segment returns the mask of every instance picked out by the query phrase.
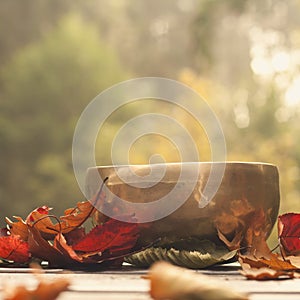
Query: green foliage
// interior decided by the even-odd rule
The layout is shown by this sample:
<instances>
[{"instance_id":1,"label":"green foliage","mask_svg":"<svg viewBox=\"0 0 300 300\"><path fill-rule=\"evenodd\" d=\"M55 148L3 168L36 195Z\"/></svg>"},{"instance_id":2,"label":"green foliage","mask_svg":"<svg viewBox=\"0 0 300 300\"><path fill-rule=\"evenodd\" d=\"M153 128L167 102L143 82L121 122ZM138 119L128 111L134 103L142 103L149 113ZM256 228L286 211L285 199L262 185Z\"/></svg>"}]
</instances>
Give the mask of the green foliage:
<instances>
[{"instance_id":1,"label":"green foliage","mask_svg":"<svg viewBox=\"0 0 300 300\"><path fill-rule=\"evenodd\" d=\"M125 74L114 52L102 42L98 33L93 26L83 22L77 14L70 14L62 19L54 30L48 33L40 40L27 46L16 53L11 60L1 71L1 77L2 89L0 107L1 111L0 122L0 140L1 156L5 159L1 159L1 180L0 184L1 214L5 215L12 211L16 214L21 214L29 208L47 203L61 209L83 197L79 192L73 173L71 161L71 147L74 128L82 110L100 91L125 78Z\"/></svg>"}]
</instances>

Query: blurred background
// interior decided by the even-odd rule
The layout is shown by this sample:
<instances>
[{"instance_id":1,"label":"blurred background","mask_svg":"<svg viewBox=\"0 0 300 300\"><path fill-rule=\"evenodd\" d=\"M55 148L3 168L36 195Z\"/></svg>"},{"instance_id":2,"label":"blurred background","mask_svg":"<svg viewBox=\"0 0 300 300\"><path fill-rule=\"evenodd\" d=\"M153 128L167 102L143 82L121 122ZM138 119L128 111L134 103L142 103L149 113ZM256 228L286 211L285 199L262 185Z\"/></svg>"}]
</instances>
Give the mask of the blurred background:
<instances>
[{"instance_id":1,"label":"blurred background","mask_svg":"<svg viewBox=\"0 0 300 300\"><path fill-rule=\"evenodd\" d=\"M20 215L24 217L34 208L45 204L55 208L54 213L62 213L65 208L74 206L75 202L84 200L73 174L72 161L72 139L77 120L85 106L99 93L112 85L124 80L142 76L161 76L178 80L197 90L208 102L221 122L227 142L228 160L259 161L274 163L279 167L281 184L281 212L300 211L300 141L299 137L300 89L300 0L282 0L170 0L158 1L136 0L127 1L113 0L108 1L96 0L0 0L0 208L1 226L4 226L4 216ZM177 117L188 128L195 139L203 160L209 160L207 141L201 128L182 110L170 108L151 100L141 107L132 103L113 114L100 131L97 143L97 163L101 165L110 164L110 143L117 129L127 120L140 113L167 111ZM161 152L169 162L178 160L178 154L172 144L163 138L150 136L137 141L129 155L132 163L147 163L151 154Z\"/></svg>"}]
</instances>

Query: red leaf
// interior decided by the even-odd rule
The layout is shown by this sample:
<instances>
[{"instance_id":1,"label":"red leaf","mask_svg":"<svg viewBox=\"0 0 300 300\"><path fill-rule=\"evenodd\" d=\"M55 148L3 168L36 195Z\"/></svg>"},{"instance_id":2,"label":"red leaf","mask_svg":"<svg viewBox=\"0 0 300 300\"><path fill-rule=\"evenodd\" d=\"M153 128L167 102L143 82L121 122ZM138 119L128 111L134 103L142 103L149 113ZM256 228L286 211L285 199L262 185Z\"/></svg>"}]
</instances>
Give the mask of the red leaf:
<instances>
[{"instance_id":1,"label":"red leaf","mask_svg":"<svg viewBox=\"0 0 300 300\"><path fill-rule=\"evenodd\" d=\"M287 255L299 255L300 253L300 214L294 213L288 213L282 215L278 217L278 233L281 246L282 249L286 256Z\"/></svg>"},{"instance_id":2,"label":"red leaf","mask_svg":"<svg viewBox=\"0 0 300 300\"><path fill-rule=\"evenodd\" d=\"M113 219L111 219L102 225L98 225L92 230L82 239L78 242L73 245L73 249L77 251L88 252L103 252L108 249L110 253L120 252L124 250L129 250L135 246L138 236L138 224L134 223L128 223L120 221Z\"/></svg>"},{"instance_id":3,"label":"red leaf","mask_svg":"<svg viewBox=\"0 0 300 300\"><path fill-rule=\"evenodd\" d=\"M76 243L86 236L85 229L84 227L79 227L69 232L64 234L64 236L68 245L72 245Z\"/></svg>"},{"instance_id":4,"label":"red leaf","mask_svg":"<svg viewBox=\"0 0 300 300\"><path fill-rule=\"evenodd\" d=\"M28 215L26 219L26 223L29 224L30 224L36 221L38 215L38 217L45 215L48 215L50 210L53 209L46 206L42 206L37 208Z\"/></svg>"},{"instance_id":5,"label":"red leaf","mask_svg":"<svg viewBox=\"0 0 300 300\"><path fill-rule=\"evenodd\" d=\"M22 263L28 262L30 257L30 255L28 249L28 243L22 240L21 240L19 236L3 236L1 237L0 238L0 257L4 259L11 260L15 262Z\"/></svg>"}]
</instances>

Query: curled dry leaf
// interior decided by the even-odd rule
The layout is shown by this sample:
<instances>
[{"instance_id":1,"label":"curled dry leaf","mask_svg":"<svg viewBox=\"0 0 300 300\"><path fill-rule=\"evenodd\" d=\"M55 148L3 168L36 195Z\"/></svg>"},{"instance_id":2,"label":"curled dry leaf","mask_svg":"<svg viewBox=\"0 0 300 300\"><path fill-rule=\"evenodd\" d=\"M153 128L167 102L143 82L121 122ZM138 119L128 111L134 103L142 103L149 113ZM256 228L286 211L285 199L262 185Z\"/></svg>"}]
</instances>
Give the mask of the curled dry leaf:
<instances>
[{"instance_id":1,"label":"curled dry leaf","mask_svg":"<svg viewBox=\"0 0 300 300\"><path fill-rule=\"evenodd\" d=\"M241 274L245 276L246 278L256 280L268 280L288 278L294 278L296 273L292 272L282 271L276 270L269 268L264 267L260 268L253 268L248 265L244 265Z\"/></svg>"},{"instance_id":2,"label":"curled dry leaf","mask_svg":"<svg viewBox=\"0 0 300 300\"><path fill-rule=\"evenodd\" d=\"M295 266L288 261L283 260L279 255L275 254L271 254L271 255L268 259L262 258L264 257L258 258L252 255L239 255L239 261L241 265L242 269L241 274L250 279L261 280L265 280L283 278L292 278L297 277L296 273L297 269Z\"/></svg>"},{"instance_id":3,"label":"curled dry leaf","mask_svg":"<svg viewBox=\"0 0 300 300\"><path fill-rule=\"evenodd\" d=\"M88 201L84 202L78 202L76 208L70 208L65 211L65 215L60 217L59 222L53 223L49 214L51 208L44 206L37 208L29 214L25 221L20 217L13 217L17 220L14 222L8 218L5 219L10 228L11 234L18 235L25 241L28 239L28 229L27 224L36 227L40 231L42 235L48 238L55 235L60 232L67 233L81 226L86 220L90 215L94 209L93 205Z\"/></svg>"},{"instance_id":4,"label":"curled dry leaf","mask_svg":"<svg viewBox=\"0 0 300 300\"><path fill-rule=\"evenodd\" d=\"M223 286L219 282L213 281L207 276L194 273L179 267L177 267L165 262L157 262L151 267L149 275L150 283L150 294L153 299L158 300L183 300L181 299L190 300L237 300L248 299L247 295L240 294L227 287Z\"/></svg>"},{"instance_id":5,"label":"curled dry leaf","mask_svg":"<svg viewBox=\"0 0 300 300\"><path fill-rule=\"evenodd\" d=\"M40 232L44 237L49 238L54 237L58 232L64 233L68 233L74 230L82 225L95 211L94 207L98 202L103 200L105 197L101 187L99 192L89 201L78 202L76 206L77 207L66 209L63 216L58 219L59 222L53 223L51 217L49 213L52 209L47 206L42 206L37 208L30 213L24 221L21 217L14 216L15 222L6 217L6 221L10 229L10 233L14 235L19 235L25 242L28 238L28 229L27 225L35 226Z\"/></svg>"},{"instance_id":6,"label":"curled dry leaf","mask_svg":"<svg viewBox=\"0 0 300 300\"><path fill-rule=\"evenodd\" d=\"M19 235L22 240L27 241L28 237L28 231L26 222L20 217L16 216L14 216L15 222L6 217L5 220L9 227L9 231L11 235Z\"/></svg>"}]
</instances>

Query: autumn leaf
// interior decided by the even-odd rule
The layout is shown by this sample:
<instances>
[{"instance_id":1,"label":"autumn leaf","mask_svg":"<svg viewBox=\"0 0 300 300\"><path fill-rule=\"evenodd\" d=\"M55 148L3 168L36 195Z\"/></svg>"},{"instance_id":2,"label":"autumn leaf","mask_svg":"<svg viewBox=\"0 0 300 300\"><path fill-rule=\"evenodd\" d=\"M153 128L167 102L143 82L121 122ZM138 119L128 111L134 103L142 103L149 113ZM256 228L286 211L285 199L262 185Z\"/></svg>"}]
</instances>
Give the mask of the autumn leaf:
<instances>
[{"instance_id":1,"label":"autumn leaf","mask_svg":"<svg viewBox=\"0 0 300 300\"><path fill-rule=\"evenodd\" d=\"M98 225L89 233L82 239L76 243L72 246L74 250L84 252L103 252L108 249L110 253L117 252L124 250L126 251L134 246L137 240L138 236L138 224L134 223L123 222L115 219L111 219L102 225Z\"/></svg>"},{"instance_id":2,"label":"autumn leaf","mask_svg":"<svg viewBox=\"0 0 300 300\"><path fill-rule=\"evenodd\" d=\"M86 236L85 228L83 227L79 227L69 232L64 234L64 236L68 245L73 245Z\"/></svg>"},{"instance_id":3,"label":"autumn leaf","mask_svg":"<svg viewBox=\"0 0 300 300\"><path fill-rule=\"evenodd\" d=\"M29 234L28 239L29 251L33 256L49 262L49 266L70 267L88 264L97 264L109 261L119 260L132 251L136 243L138 236L138 224L122 222L111 218L106 224L96 226L91 232L85 235L83 230L79 228L74 231L78 234L75 238L76 243L72 244L68 244L64 234L58 233L55 237L53 243L51 243L42 236L40 231L34 226L27 225ZM69 232L65 235L68 236Z\"/></svg>"},{"instance_id":4,"label":"autumn leaf","mask_svg":"<svg viewBox=\"0 0 300 300\"><path fill-rule=\"evenodd\" d=\"M4 300L55 300L62 292L67 290L70 283L67 279L61 278L55 280L51 282L47 282L40 280L37 286L34 290L28 289L22 285L16 287L9 290L5 290Z\"/></svg>"},{"instance_id":5,"label":"autumn leaf","mask_svg":"<svg viewBox=\"0 0 300 300\"><path fill-rule=\"evenodd\" d=\"M28 230L26 222L20 217L16 216L13 218L17 220L14 222L8 218L6 216L5 220L9 227L9 231L11 235L19 235L22 240L27 241L28 237Z\"/></svg>"},{"instance_id":6,"label":"autumn leaf","mask_svg":"<svg viewBox=\"0 0 300 300\"><path fill-rule=\"evenodd\" d=\"M45 238L50 239L54 237L59 232L63 233L67 233L81 226L96 210L94 206L96 206L98 202L103 201L105 195L102 191L102 186L98 193L89 201L78 202L76 206L77 207L66 209L63 216L58 219L58 218L49 214L52 209L47 206L43 206L39 207L34 210L26 217L25 221L20 217L14 215L15 222L6 217L6 221L9 226L10 233L14 235L19 235L25 242L28 238L28 229L27 225L35 226ZM58 221L55 223L52 222L53 217Z\"/></svg>"},{"instance_id":7,"label":"autumn leaf","mask_svg":"<svg viewBox=\"0 0 300 300\"><path fill-rule=\"evenodd\" d=\"M283 258L277 254L272 253L269 257L268 259L261 257L258 258L254 256L248 255L239 255L239 262L242 264L247 264L251 267L255 268L259 268L266 267L274 270L281 271L293 271L297 270L297 267L296 267L289 262L290 261L283 260Z\"/></svg>"},{"instance_id":8,"label":"autumn leaf","mask_svg":"<svg viewBox=\"0 0 300 300\"><path fill-rule=\"evenodd\" d=\"M19 235L25 242L28 238L28 229L27 225L34 225L41 233L46 238L50 239L60 232L67 233L73 230L82 225L91 214L93 212L94 208L88 200L84 202L78 202L75 208L70 208L65 211L65 215L60 217L56 223L53 223L51 218L54 216L49 215L50 207L44 206L37 208L31 212L28 216L25 221L21 217L15 216L16 221L14 222L8 218L5 219L10 228L9 230L12 235Z\"/></svg>"},{"instance_id":9,"label":"autumn leaf","mask_svg":"<svg viewBox=\"0 0 300 300\"><path fill-rule=\"evenodd\" d=\"M272 254L270 259L260 258L256 258L255 256L247 255L239 255L239 261L241 265L242 269L241 274L249 279L260 280L269 280L283 278L299 278L299 274L296 272L300 270L289 261L283 259L280 255L276 254Z\"/></svg>"},{"instance_id":10,"label":"autumn leaf","mask_svg":"<svg viewBox=\"0 0 300 300\"><path fill-rule=\"evenodd\" d=\"M241 274L245 276L247 279L256 280L270 280L282 278L294 278L296 273L292 272L276 270L269 268L265 267L259 268L255 268L248 266L243 265L243 270L242 268Z\"/></svg>"},{"instance_id":11,"label":"autumn leaf","mask_svg":"<svg viewBox=\"0 0 300 300\"><path fill-rule=\"evenodd\" d=\"M63 234L59 233L55 238L54 242L53 247L60 252L65 259L65 262L71 261L70 262L69 264L80 262L84 261L83 260L83 258L78 255L77 254L72 247L67 244L66 240L63 235Z\"/></svg>"},{"instance_id":12,"label":"autumn leaf","mask_svg":"<svg viewBox=\"0 0 300 300\"><path fill-rule=\"evenodd\" d=\"M23 241L19 236L1 236L0 239L0 257L4 259L13 261L19 263L25 263L29 261L30 257L28 243Z\"/></svg>"},{"instance_id":13,"label":"autumn leaf","mask_svg":"<svg viewBox=\"0 0 300 300\"><path fill-rule=\"evenodd\" d=\"M294 256L300 255L300 214L298 213L288 213L282 215L278 217L278 233L281 247L282 251L285 256L290 255L296 255Z\"/></svg>"},{"instance_id":14,"label":"autumn leaf","mask_svg":"<svg viewBox=\"0 0 300 300\"><path fill-rule=\"evenodd\" d=\"M174 266L166 262L156 262L150 269L149 273L150 285L150 294L153 299L158 300L180 300L185 299L204 300L245 300L249 298L245 295L237 292L226 285L212 279L208 276L197 273L192 273L185 269Z\"/></svg>"},{"instance_id":15,"label":"autumn leaf","mask_svg":"<svg viewBox=\"0 0 300 300\"><path fill-rule=\"evenodd\" d=\"M28 240L29 250L32 255L33 256L49 262L50 265L55 266L60 266L58 265L64 266L68 264L72 263L72 260L68 260L68 258L63 255L60 251L51 245L48 241L43 238L40 232L37 228L29 226L28 225L29 237L28 235Z\"/></svg>"}]
</instances>

